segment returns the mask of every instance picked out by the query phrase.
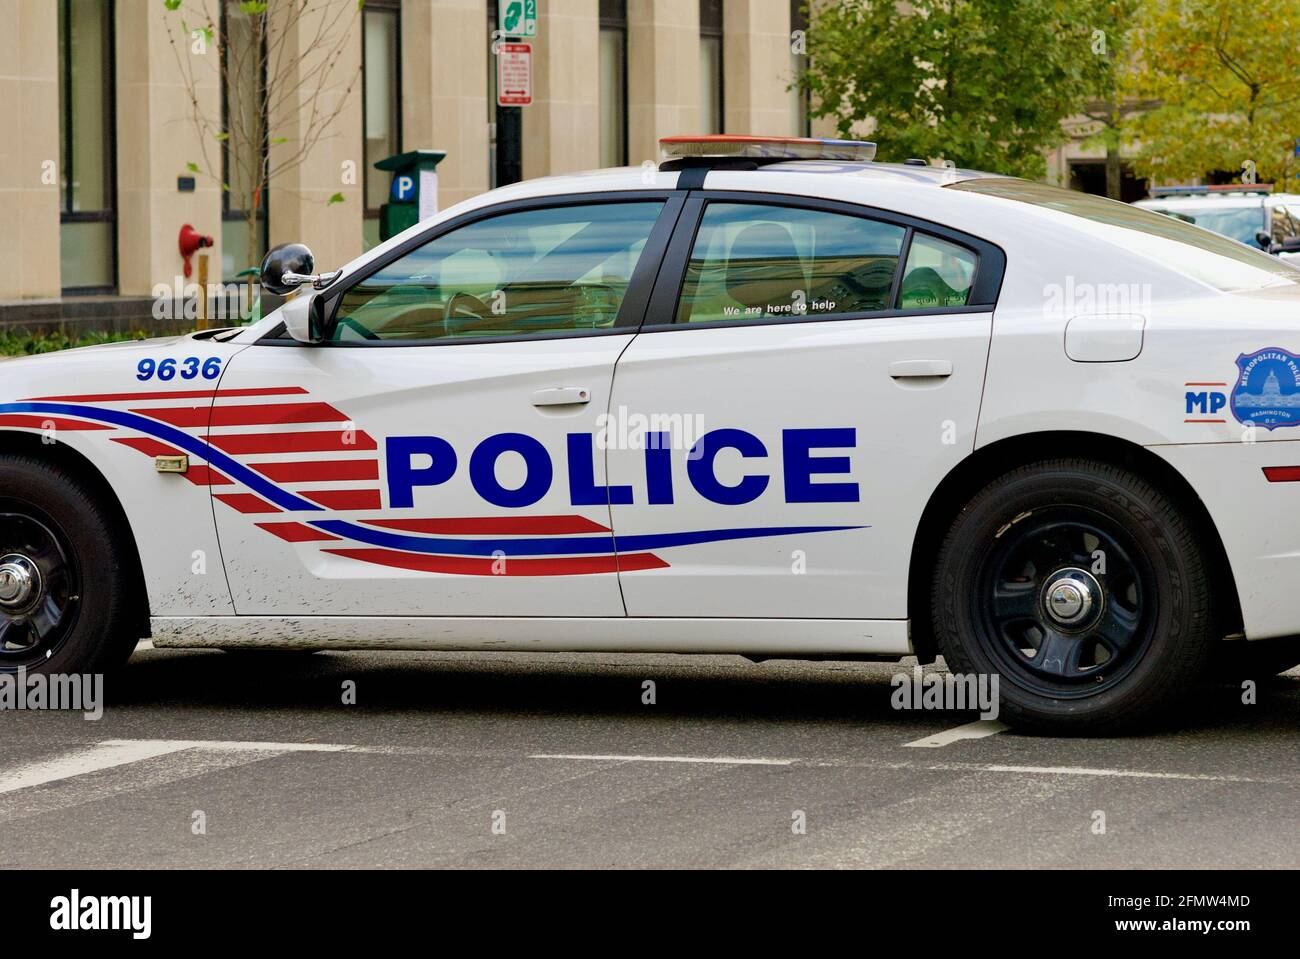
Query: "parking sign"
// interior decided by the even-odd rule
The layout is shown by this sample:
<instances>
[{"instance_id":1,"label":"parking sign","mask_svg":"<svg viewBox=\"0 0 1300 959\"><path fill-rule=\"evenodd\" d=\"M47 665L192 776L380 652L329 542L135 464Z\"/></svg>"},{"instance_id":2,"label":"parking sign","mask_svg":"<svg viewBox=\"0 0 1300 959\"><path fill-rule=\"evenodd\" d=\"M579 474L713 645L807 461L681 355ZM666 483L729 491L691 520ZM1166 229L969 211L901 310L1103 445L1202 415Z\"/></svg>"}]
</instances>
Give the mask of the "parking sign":
<instances>
[{"instance_id":1,"label":"parking sign","mask_svg":"<svg viewBox=\"0 0 1300 959\"><path fill-rule=\"evenodd\" d=\"M532 45L525 43L500 43L497 55L497 97L499 106L527 106L532 104L532 78L531 61Z\"/></svg>"},{"instance_id":2,"label":"parking sign","mask_svg":"<svg viewBox=\"0 0 1300 959\"><path fill-rule=\"evenodd\" d=\"M537 36L538 28L538 0L501 0L498 5L498 25L501 35L507 37L522 37L533 38Z\"/></svg>"}]
</instances>

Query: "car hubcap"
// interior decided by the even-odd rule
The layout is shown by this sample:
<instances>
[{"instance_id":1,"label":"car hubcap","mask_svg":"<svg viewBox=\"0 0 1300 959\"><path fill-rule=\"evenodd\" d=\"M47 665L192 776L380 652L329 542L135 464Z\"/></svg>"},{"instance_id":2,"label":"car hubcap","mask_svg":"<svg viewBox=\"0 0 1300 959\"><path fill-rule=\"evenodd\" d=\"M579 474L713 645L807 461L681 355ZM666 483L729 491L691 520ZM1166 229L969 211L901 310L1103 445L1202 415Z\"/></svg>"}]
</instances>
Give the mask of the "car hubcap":
<instances>
[{"instance_id":1,"label":"car hubcap","mask_svg":"<svg viewBox=\"0 0 1300 959\"><path fill-rule=\"evenodd\" d=\"M51 521L34 510L0 504L0 672L43 662L67 639L79 608L79 577L68 546Z\"/></svg>"},{"instance_id":2,"label":"car hubcap","mask_svg":"<svg viewBox=\"0 0 1300 959\"><path fill-rule=\"evenodd\" d=\"M1104 604L1104 592L1099 582L1087 571L1075 568L1069 568L1050 575L1043 589L1042 605L1049 619L1063 629L1074 629L1087 628L1101 611Z\"/></svg>"},{"instance_id":3,"label":"car hubcap","mask_svg":"<svg viewBox=\"0 0 1300 959\"><path fill-rule=\"evenodd\" d=\"M1155 593L1154 572L1127 530L1104 515L1080 508L1061 507L1030 512L1002 530L981 563L973 611L1001 671L1034 690L1053 696L1089 695L1122 679L1141 658L1151 637Z\"/></svg>"},{"instance_id":4,"label":"car hubcap","mask_svg":"<svg viewBox=\"0 0 1300 959\"><path fill-rule=\"evenodd\" d=\"M19 554L11 554L0 559L0 607L8 611L18 611L28 608L35 598L39 598L40 588L40 572L30 558Z\"/></svg>"}]
</instances>

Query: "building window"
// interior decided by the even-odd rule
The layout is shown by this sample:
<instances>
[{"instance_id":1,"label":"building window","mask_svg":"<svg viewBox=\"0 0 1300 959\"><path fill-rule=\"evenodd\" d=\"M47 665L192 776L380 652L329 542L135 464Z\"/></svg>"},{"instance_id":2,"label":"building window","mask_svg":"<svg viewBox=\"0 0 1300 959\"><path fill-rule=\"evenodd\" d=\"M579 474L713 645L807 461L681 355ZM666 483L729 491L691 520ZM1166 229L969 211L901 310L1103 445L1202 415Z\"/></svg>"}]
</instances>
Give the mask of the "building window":
<instances>
[{"instance_id":1,"label":"building window","mask_svg":"<svg viewBox=\"0 0 1300 959\"><path fill-rule=\"evenodd\" d=\"M60 234L62 285L65 293L104 293L116 290L114 51L112 0L59 0L58 8L61 199L61 223Z\"/></svg>"},{"instance_id":2,"label":"building window","mask_svg":"<svg viewBox=\"0 0 1300 959\"><path fill-rule=\"evenodd\" d=\"M379 242L379 208L388 198L390 175L373 167L376 162L401 152L400 20L400 0L369 0L364 9L363 32L363 93L365 245L368 250Z\"/></svg>"},{"instance_id":3,"label":"building window","mask_svg":"<svg viewBox=\"0 0 1300 959\"><path fill-rule=\"evenodd\" d=\"M600 0L599 51L600 166L605 167L626 166L628 158L627 95L627 15L626 0Z\"/></svg>"},{"instance_id":4,"label":"building window","mask_svg":"<svg viewBox=\"0 0 1300 959\"><path fill-rule=\"evenodd\" d=\"M792 130L799 136L811 137L810 92L800 86L806 67L806 36L809 26L808 6L809 0L791 0L791 61L792 65L791 114ZM795 45L795 33L798 33L802 43Z\"/></svg>"},{"instance_id":5,"label":"building window","mask_svg":"<svg viewBox=\"0 0 1300 959\"><path fill-rule=\"evenodd\" d=\"M259 265L267 245L267 197L260 187L265 179L268 145L266 109L266 42L263 15L246 13L237 0L225 0L221 14L223 95L222 102L224 139L222 157L224 178L222 228L222 277L229 282L244 270ZM256 211L250 222L248 210Z\"/></svg>"},{"instance_id":6,"label":"building window","mask_svg":"<svg viewBox=\"0 0 1300 959\"><path fill-rule=\"evenodd\" d=\"M701 133L716 134L725 132L723 67L724 63L722 0L700 0L700 107Z\"/></svg>"}]
</instances>

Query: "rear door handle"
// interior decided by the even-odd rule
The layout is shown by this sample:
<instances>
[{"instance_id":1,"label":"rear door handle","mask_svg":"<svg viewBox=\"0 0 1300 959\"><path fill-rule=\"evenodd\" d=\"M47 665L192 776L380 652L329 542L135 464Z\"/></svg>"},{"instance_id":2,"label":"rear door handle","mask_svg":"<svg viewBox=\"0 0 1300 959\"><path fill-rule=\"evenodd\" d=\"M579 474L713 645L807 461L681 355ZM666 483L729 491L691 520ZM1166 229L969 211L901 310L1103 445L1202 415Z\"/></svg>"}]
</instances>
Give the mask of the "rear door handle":
<instances>
[{"instance_id":1,"label":"rear door handle","mask_svg":"<svg viewBox=\"0 0 1300 959\"><path fill-rule=\"evenodd\" d=\"M889 367L889 375L893 378L949 377L952 373L953 367L951 361L945 360L901 360L892 362Z\"/></svg>"},{"instance_id":2,"label":"rear door handle","mask_svg":"<svg viewBox=\"0 0 1300 959\"><path fill-rule=\"evenodd\" d=\"M582 387L563 387L536 390L532 395L532 404L537 407L579 405L588 403L591 398L590 389Z\"/></svg>"}]
</instances>

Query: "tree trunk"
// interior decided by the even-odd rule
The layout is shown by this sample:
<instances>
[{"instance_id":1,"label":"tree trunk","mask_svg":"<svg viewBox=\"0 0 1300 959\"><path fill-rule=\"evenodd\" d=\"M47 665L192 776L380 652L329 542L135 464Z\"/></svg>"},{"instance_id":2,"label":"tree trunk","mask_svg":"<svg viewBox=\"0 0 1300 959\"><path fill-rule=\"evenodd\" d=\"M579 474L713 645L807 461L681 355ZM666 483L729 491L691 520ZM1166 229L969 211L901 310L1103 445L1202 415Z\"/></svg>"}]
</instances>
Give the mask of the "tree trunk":
<instances>
[{"instance_id":1,"label":"tree trunk","mask_svg":"<svg viewBox=\"0 0 1300 959\"><path fill-rule=\"evenodd\" d=\"M1105 164L1106 196L1111 199L1120 200L1122 191L1122 162L1118 145L1108 145Z\"/></svg>"}]
</instances>

